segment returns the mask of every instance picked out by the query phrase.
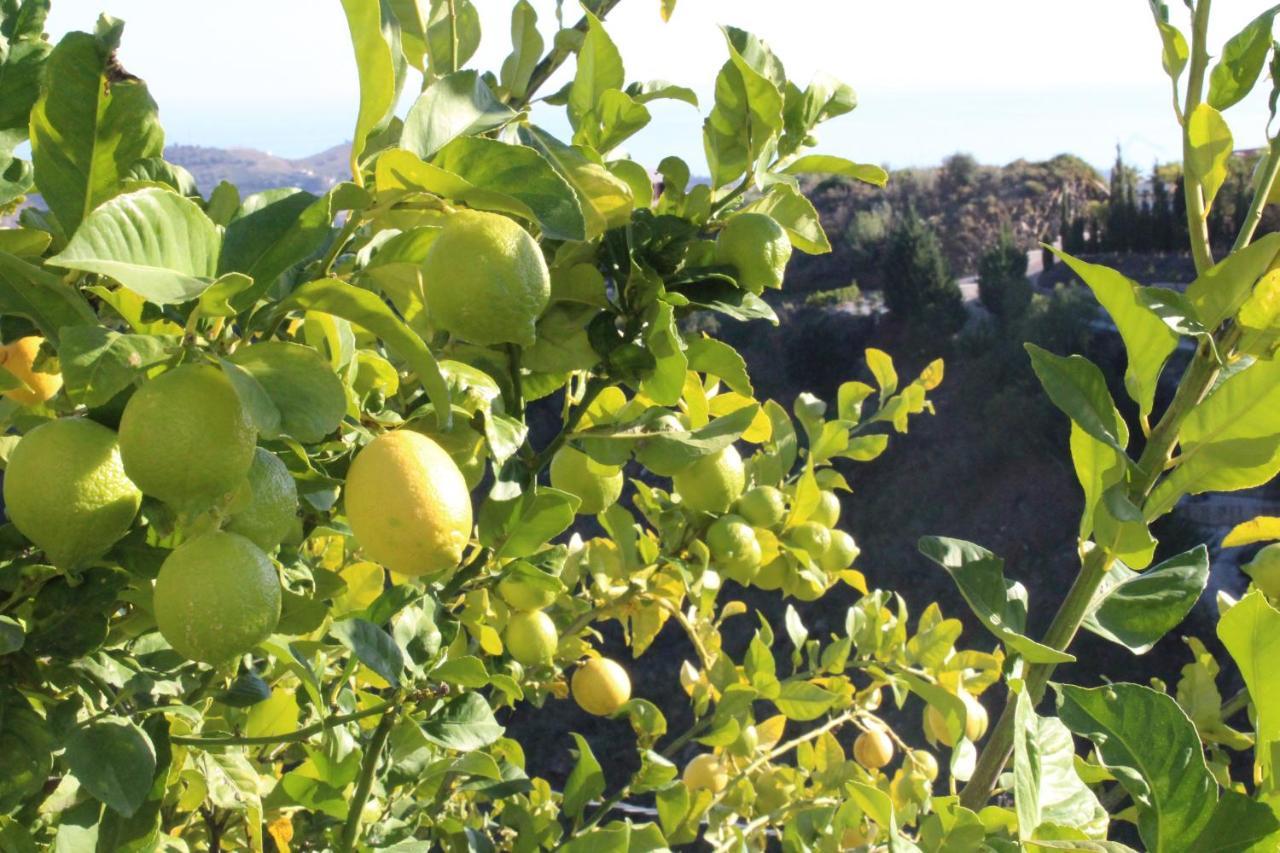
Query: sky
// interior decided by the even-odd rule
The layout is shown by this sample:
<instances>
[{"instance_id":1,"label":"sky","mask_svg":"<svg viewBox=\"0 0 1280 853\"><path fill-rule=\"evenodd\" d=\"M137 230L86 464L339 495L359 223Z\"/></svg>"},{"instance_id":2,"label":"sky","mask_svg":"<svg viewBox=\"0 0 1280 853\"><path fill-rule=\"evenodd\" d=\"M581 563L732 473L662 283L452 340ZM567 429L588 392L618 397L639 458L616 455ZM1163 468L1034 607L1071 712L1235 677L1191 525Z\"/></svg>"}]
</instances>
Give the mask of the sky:
<instances>
[{"instance_id":1,"label":"sky","mask_svg":"<svg viewBox=\"0 0 1280 853\"><path fill-rule=\"evenodd\" d=\"M651 167L667 154L683 156L697 172L706 170L701 145L701 117L710 107L715 75L727 56L719 24L739 26L764 38L784 63L789 77L803 86L816 71L830 73L855 87L860 107L820 129L818 150L894 168L931 165L960 150L990 165L1072 152L1101 167L1110 166L1118 143L1129 162L1141 165L1180 158L1180 139L1147 0L680 0L670 23L660 21L657 0L623 0L605 23L624 57L628 80L664 79L696 90L703 112L678 102L653 103L653 124L627 143L627 154ZM54 0L48 28L54 39L73 29L91 30L98 14L104 11L127 22L120 57L125 68L149 81L170 143L254 147L290 158L306 156L351 138L358 100L355 66L340 0ZM510 0L476 0L485 37L471 67L496 69L510 48ZM1262 83L1250 97L1227 113L1239 148L1261 145L1268 111ZM1265 8L1265 0L1215 0L1211 44L1219 46ZM534 0L545 40L555 31L555 0ZM560 108L540 106L533 118L558 133L567 129ZM1175 23L1188 30L1183 3L1171 0ZM571 63L543 91L555 91L571 72ZM565 2L566 24L576 20L576 3ZM404 109L421 83L410 79Z\"/></svg>"}]
</instances>

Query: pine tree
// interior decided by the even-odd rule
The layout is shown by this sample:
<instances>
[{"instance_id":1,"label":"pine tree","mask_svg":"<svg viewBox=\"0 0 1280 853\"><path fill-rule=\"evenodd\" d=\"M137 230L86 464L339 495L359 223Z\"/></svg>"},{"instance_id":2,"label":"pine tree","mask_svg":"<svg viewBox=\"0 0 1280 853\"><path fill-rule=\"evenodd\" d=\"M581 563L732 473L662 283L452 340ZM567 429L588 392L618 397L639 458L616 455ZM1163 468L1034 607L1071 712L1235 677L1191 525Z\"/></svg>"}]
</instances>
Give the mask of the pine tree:
<instances>
[{"instance_id":1,"label":"pine tree","mask_svg":"<svg viewBox=\"0 0 1280 853\"><path fill-rule=\"evenodd\" d=\"M1032 290L1026 275L1028 264L1027 255L1016 243L1011 232L1006 227L1001 233L998 242L984 253L979 262L979 296L984 306L993 314L1002 320L1012 320L1022 315L1031 304Z\"/></svg>"},{"instance_id":2,"label":"pine tree","mask_svg":"<svg viewBox=\"0 0 1280 853\"><path fill-rule=\"evenodd\" d=\"M896 221L888 239L882 263L882 273L885 283L885 300L890 312L902 319L927 325L940 333L949 333L958 330L964 324L965 314L961 292L951 275L937 235L919 216L912 206Z\"/></svg>"}]
</instances>

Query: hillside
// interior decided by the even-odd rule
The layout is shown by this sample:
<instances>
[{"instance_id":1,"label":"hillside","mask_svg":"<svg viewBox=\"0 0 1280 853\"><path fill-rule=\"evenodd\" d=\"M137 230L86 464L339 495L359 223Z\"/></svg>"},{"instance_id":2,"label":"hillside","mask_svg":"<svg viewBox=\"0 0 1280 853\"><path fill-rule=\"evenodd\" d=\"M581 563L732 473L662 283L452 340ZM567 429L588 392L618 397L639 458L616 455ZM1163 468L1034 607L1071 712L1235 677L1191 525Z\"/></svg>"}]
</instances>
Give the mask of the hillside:
<instances>
[{"instance_id":1,"label":"hillside","mask_svg":"<svg viewBox=\"0 0 1280 853\"><path fill-rule=\"evenodd\" d=\"M346 142L305 158L291 160L250 148L222 148L187 145L169 146L165 153L166 159L185 168L192 173L202 193L207 194L221 181L225 180L237 185L244 194L280 187L297 187L315 193L322 192L347 175L350 146Z\"/></svg>"}]
</instances>

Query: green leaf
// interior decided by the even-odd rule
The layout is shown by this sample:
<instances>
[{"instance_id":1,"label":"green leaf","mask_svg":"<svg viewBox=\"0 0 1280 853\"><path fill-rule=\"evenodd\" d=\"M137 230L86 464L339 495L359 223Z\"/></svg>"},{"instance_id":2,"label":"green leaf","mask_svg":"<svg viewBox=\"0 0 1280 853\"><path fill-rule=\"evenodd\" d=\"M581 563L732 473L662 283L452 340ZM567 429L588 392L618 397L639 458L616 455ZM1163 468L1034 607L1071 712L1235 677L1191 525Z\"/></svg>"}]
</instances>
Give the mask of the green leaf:
<instances>
[{"instance_id":1,"label":"green leaf","mask_svg":"<svg viewBox=\"0 0 1280 853\"><path fill-rule=\"evenodd\" d=\"M360 163L372 137L387 127L394 113L404 76L404 61L400 46L399 24L384 0L342 0L351 37L360 83L360 102L350 156L353 179L358 185L364 185Z\"/></svg>"},{"instance_id":2,"label":"green leaf","mask_svg":"<svg viewBox=\"0 0 1280 853\"><path fill-rule=\"evenodd\" d=\"M598 109L605 93L611 90L621 90L625 83L625 75L621 57L615 45L596 16L587 11L584 15L587 25L587 29L577 53L577 64L574 78L568 92L568 116L570 124L575 132L575 142L579 141L577 132L589 125L599 125Z\"/></svg>"},{"instance_id":3,"label":"green leaf","mask_svg":"<svg viewBox=\"0 0 1280 853\"><path fill-rule=\"evenodd\" d=\"M1228 164L1234 145L1230 129L1218 110L1206 103L1200 103L1187 119L1186 131L1189 144L1185 165L1189 178L1200 183L1204 189L1206 211L1210 208L1217 193L1225 181L1228 173Z\"/></svg>"},{"instance_id":4,"label":"green leaf","mask_svg":"<svg viewBox=\"0 0 1280 853\"><path fill-rule=\"evenodd\" d=\"M1104 579L1083 624L1090 631L1125 646L1138 655L1145 653L1162 637L1182 622L1202 593L1208 580L1209 562L1207 549L1201 545L1141 573L1134 572L1122 565L1114 565Z\"/></svg>"},{"instance_id":5,"label":"green leaf","mask_svg":"<svg viewBox=\"0 0 1280 853\"><path fill-rule=\"evenodd\" d=\"M1096 509L1105 493L1110 487L1124 481L1128 464L1127 456L1107 444L1092 437L1073 422L1071 426L1070 445L1074 470L1084 492L1084 505L1081 517L1079 536L1082 540L1089 538L1093 528ZM1121 420L1118 425L1121 429L1119 436L1121 443L1127 445L1128 439L1128 428Z\"/></svg>"},{"instance_id":6,"label":"green leaf","mask_svg":"<svg viewBox=\"0 0 1280 853\"><path fill-rule=\"evenodd\" d=\"M779 136L783 126L783 97L775 82L752 67L735 45L735 35L745 48L756 43L754 38L735 30L725 30L730 56L718 75L715 86L715 104L703 127L704 147L711 173L713 189L722 187L753 169L756 162Z\"/></svg>"},{"instance_id":7,"label":"green leaf","mask_svg":"<svg viewBox=\"0 0 1280 853\"><path fill-rule=\"evenodd\" d=\"M337 429L346 411L346 393L341 379L335 374L329 361L313 348L295 343L280 341L266 341L238 349L229 357L230 361L244 369L257 380L281 414L281 432L305 444L318 444Z\"/></svg>"},{"instance_id":8,"label":"green leaf","mask_svg":"<svg viewBox=\"0 0 1280 853\"><path fill-rule=\"evenodd\" d=\"M500 73L501 84L510 94L512 98L521 99L526 96L531 76L542 54L544 42L537 28L537 15L533 6L526 0L519 0L512 7L511 24L512 52L503 62Z\"/></svg>"},{"instance_id":9,"label":"green leaf","mask_svg":"<svg viewBox=\"0 0 1280 853\"><path fill-rule=\"evenodd\" d=\"M256 431L264 437L271 438L278 436L280 432L281 413L269 395L255 377L242 367L224 358L218 358L219 365L233 386Z\"/></svg>"},{"instance_id":10,"label":"green leaf","mask_svg":"<svg viewBox=\"0 0 1280 853\"><path fill-rule=\"evenodd\" d=\"M1258 238L1247 247L1231 254L1197 277L1187 289L1186 296L1195 308L1198 318L1206 329L1215 330L1227 319L1235 315L1251 294L1257 281L1267 272L1280 250L1280 233L1270 233Z\"/></svg>"},{"instance_id":11,"label":"green leaf","mask_svg":"<svg viewBox=\"0 0 1280 853\"><path fill-rule=\"evenodd\" d=\"M181 303L198 297L215 279L221 243L219 229L194 202L169 190L150 187L113 198L89 214L63 251L48 260L51 265L109 276L148 301L160 305Z\"/></svg>"},{"instance_id":12,"label":"green leaf","mask_svg":"<svg viewBox=\"0 0 1280 853\"><path fill-rule=\"evenodd\" d=\"M486 82L474 71L459 71L433 81L420 95L407 114L401 136L401 147L426 160L450 142L461 136L475 136L504 126L516 117L516 113L498 100Z\"/></svg>"},{"instance_id":13,"label":"green leaf","mask_svg":"<svg viewBox=\"0 0 1280 853\"><path fill-rule=\"evenodd\" d=\"M52 237L49 233L35 229L24 228L0 229L0 250L16 256L38 258L51 243Z\"/></svg>"},{"instance_id":14,"label":"green leaf","mask_svg":"<svg viewBox=\"0 0 1280 853\"><path fill-rule=\"evenodd\" d=\"M838 697L829 691L808 681L799 680L783 682L777 696L772 700L780 712L790 720L809 721L819 718L831 709Z\"/></svg>"},{"instance_id":15,"label":"green leaf","mask_svg":"<svg viewBox=\"0 0 1280 853\"><path fill-rule=\"evenodd\" d=\"M704 336L686 337L686 353L689 369L718 377L732 390L749 398L754 396L754 390L747 372L745 360L732 346L716 339Z\"/></svg>"},{"instance_id":16,"label":"green leaf","mask_svg":"<svg viewBox=\"0 0 1280 853\"><path fill-rule=\"evenodd\" d=\"M69 286L56 276L13 255L0 251L0 314L21 316L31 320L39 329L42 335L57 346L62 328L84 324L95 324L99 321L88 303L77 290Z\"/></svg>"},{"instance_id":17,"label":"green leaf","mask_svg":"<svg viewBox=\"0 0 1280 853\"><path fill-rule=\"evenodd\" d=\"M330 634L344 646L352 651L361 662L393 685L398 685L404 666L403 653L389 634L369 621L357 618L336 621L329 630Z\"/></svg>"},{"instance_id":18,"label":"green leaf","mask_svg":"<svg viewBox=\"0 0 1280 853\"><path fill-rule=\"evenodd\" d=\"M1280 742L1280 679L1275 678L1274 667L1280 651L1280 612L1270 604L1262 593L1255 589L1224 613L1218 623L1217 634L1239 668L1256 712L1256 759L1262 770L1263 778L1275 778L1276 744Z\"/></svg>"},{"instance_id":19,"label":"green leaf","mask_svg":"<svg viewBox=\"0 0 1280 853\"><path fill-rule=\"evenodd\" d=\"M64 758L69 770L85 791L126 817L133 815L146 799L151 787L156 764L156 753L151 741L143 730L128 720L117 717L103 717L76 730L67 741Z\"/></svg>"},{"instance_id":20,"label":"green leaf","mask_svg":"<svg viewBox=\"0 0 1280 853\"><path fill-rule=\"evenodd\" d=\"M0 656L10 654L20 650L25 643L25 633L21 624L12 618L5 616L0 616Z\"/></svg>"},{"instance_id":21,"label":"green leaf","mask_svg":"<svg viewBox=\"0 0 1280 853\"><path fill-rule=\"evenodd\" d=\"M1177 28L1162 20L1157 19L1157 25L1162 41L1162 65L1167 75L1176 82L1186 65L1189 57L1189 50L1185 38Z\"/></svg>"},{"instance_id":22,"label":"green leaf","mask_svg":"<svg viewBox=\"0 0 1280 853\"><path fill-rule=\"evenodd\" d=\"M179 339L145 335L121 334L97 325L79 325L63 328L58 352L66 391L73 402L93 408L104 404L138 378L147 368L168 358L175 350Z\"/></svg>"},{"instance_id":23,"label":"green leaf","mask_svg":"<svg viewBox=\"0 0 1280 853\"><path fill-rule=\"evenodd\" d=\"M1146 518L1154 519L1170 510L1183 495L1214 491L1230 491L1254 487L1269 482L1280 470L1280 361L1258 361L1221 382L1184 420L1179 439L1181 446L1177 467L1157 484L1143 508Z\"/></svg>"},{"instance_id":24,"label":"green leaf","mask_svg":"<svg viewBox=\"0 0 1280 853\"><path fill-rule=\"evenodd\" d=\"M1136 803L1138 830L1148 850L1153 852L1186 850L1187 839L1196 837L1210 821L1217 795L1217 785L1206 765L1200 740L1193 724L1172 697L1138 684L1117 684L1089 689L1068 685L1057 686L1060 718L1072 731L1093 741L1102 764L1111 771Z\"/></svg>"},{"instance_id":25,"label":"green leaf","mask_svg":"<svg viewBox=\"0 0 1280 853\"><path fill-rule=\"evenodd\" d=\"M953 578L970 607L982 623L1012 650L1018 652L1030 663L1064 663L1075 661L1074 656L1039 643L1024 635L1027 613L1027 592L1021 583L1005 580L1003 560L980 546L960 540L941 537L926 536L919 540L919 551L944 568Z\"/></svg>"},{"instance_id":26,"label":"green leaf","mask_svg":"<svg viewBox=\"0 0 1280 853\"><path fill-rule=\"evenodd\" d=\"M1263 801L1258 801L1234 790L1224 789L1209 822L1200 833L1185 849L1213 853L1266 853L1280 848L1280 824L1273 806Z\"/></svg>"},{"instance_id":27,"label":"green leaf","mask_svg":"<svg viewBox=\"0 0 1280 853\"><path fill-rule=\"evenodd\" d=\"M441 428L447 429L451 419L451 411L449 390L434 356L421 338L401 320L376 294L334 279L325 279L312 282L297 289L280 305L280 310L302 309L319 311L341 317L364 328L381 339L392 353L407 362L414 371L433 405Z\"/></svg>"},{"instance_id":28,"label":"green leaf","mask_svg":"<svg viewBox=\"0 0 1280 853\"><path fill-rule=\"evenodd\" d=\"M47 58L43 91L31 114L31 140L36 186L66 234L72 235L86 216L117 191L126 173L138 160L162 156L164 136L157 119L157 108L142 80L121 78L108 69L124 24L103 16L96 36L77 31L65 35Z\"/></svg>"},{"instance_id":29,"label":"green leaf","mask_svg":"<svg viewBox=\"0 0 1280 853\"><path fill-rule=\"evenodd\" d=\"M444 748L466 752L486 747L501 738L505 730L494 718L492 710L481 694L474 692L469 692L450 700L438 711L431 715L422 726L423 735L432 742Z\"/></svg>"},{"instance_id":30,"label":"green leaf","mask_svg":"<svg viewBox=\"0 0 1280 853\"><path fill-rule=\"evenodd\" d=\"M429 62L429 70L432 74L441 75L452 73L461 69L477 50L481 39L481 23L479 15L471 0L431 0L431 9L428 23L426 45Z\"/></svg>"},{"instance_id":31,"label":"green leaf","mask_svg":"<svg viewBox=\"0 0 1280 853\"><path fill-rule=\"evenodd\" d=\"M652 80L645 82L634 82L628 85L625 91L631 98L642 104L661 99L681 101L695 107L700 104L696 92L688 87L681 86L662 80Z\"/></svg>"},{"instance_id":32,"label":"green leaf","mask_svg":"<svg viewBox=\"0 0 1280 853\"><path fill-rule=\"evenodd\" d=\"M808 254L823 254L831 251L831 246L823 228L818 214L811 201L795 188L787 184L774 184L763 197L744 206L741 211L764 213L775 219L784 228L792 245L797 249Z\"/></svg>"},{"instance_id":33,"label":"green leaf","mask_svg":"<svg viewBox=\"0 0 1280 853\"><path fill-rule=\"evenodd\" d=\"M1220 59L1211 71L1207 101L1211 106L1220 111L1226 110L1246 97L1256 83L1272 44L1272 25L1280 6L1276 6L1262 13L1226 43Z\"/></svg>"},{"instance_id":34,"label":"green leaf","mask_svg":"<svg viewBox=\"0 0 1280 853\"><path fill-rule=\"evenodd\" d=\"M494 549L497 558L518 558L530 556L572 525L579 499L565 492L549 488L537 488L524 492L516 498L501 501L490 498L481 506L479 524L481 543Z\"/></svg>"},{"instance_id":35,"label":"green leaf","mask_svg":"<svg viewBox=\"0 0 1280 853\"><path fill-rule=\"evenodd\" d=\"M1096 543L1130 566L1139 570L1147 567L1153 558L1157 544L1140 509L1129 499L1126 486L1122 483L1117 483L1104 491L1101 498L1094 507L1093 526L1093 536Z\"/></svg>"},{"instance_id":36,"label":"green leaf","mask_svg":"<svg viewBox=\"0 0 1280 853\"><path fill-rule=\"evenodd\" d=\"M10 13L12 27L6 19L3 35L7 43L5 49L0 52L0 135L13 130L16 142L25 139L29 128L29 115L40 94L41 75L51 47L43 37L44 21L48 11L48 0L26 0L21 9Z\"/></svg>"},{"instance_id":37,"label":"green leaf","mask_svg":"<svg viewBox=\"0 0 1280 853\"><path fill-rule=\"evenodd\" d=\"M1160 374L1169 357L1177 347L1178 335L1142 300L1139 285L1115 270L1102 265L1085 262L1055 248L1050 247L1086 284L1114 322L1125 344L1128 361L1125 376L1125 389L1138 406L1143 417L1151 412Z\"/></svg>"},{"instance_id":38,"label":"green leaf","mask_svg":"<svg viewBox=\"0 0 1280 853\"><path fill-rule=\"evenodd\" d=\"M668 303L656 302L653 309L654 316L645 339L646 348L656 360L655 368L643 378L639 390L659 405L674 407L680 400L689 361L681 347L673 309Z\"/></svg>"},{"instance_id":39,"label":"green leaf","mask_svg":"<svg viewBox=\"0 0 1280 853\"><path fill-rule=\"evenodd\" d=\"M1032 367L1051 401L1087 434L1123 454L1126 446L1121 440L1125 433L1122 419L1115 406L1100 370L1085 357L1077 355L1062 358L1029 342L1025 346L1031 358Z\"/></svg>"},{"instance_id":40,"label":"green leaf","mask_svg":"<svg viewBox=\"0 0 1280 853\"><path fill-rule=\"evenodd\" d=\"M1109 815L1077 773L1074 764L1075 748L1070 731L1059 719L1039 717L1024 689L1017 694L1015 709L1014 742L1014 790L1020 840L1029 839L1042 822L1071 827L1095 839L1106 839Z\"/></svg>"},{"instance_id":41,"label":"green leaf","mask_svg":"<svg viewBox=\"0 0 1280 853\"><path fill-rule=\"evenodd\" d=\"M599 798L605 791L606 783L603 771L585 738L576 733L570 733L578 748L570 751L577 757L574 766L566 782L563 797L563 812L576 821L581 815L588 802Z\"/></svg>"},{"instance_id":42,"label":"green leaf","mask_svg":"<svg viewBox=\"0 0 1280 853\"><path fill-rule=\"evenodd\" d=\"M567 239L594 239L608 229L625 225L636 203L631 188L626 182L614 176L597 157L593 159L583 147L566 145L535 125L522 125L519 130L519 137L523 143L535 149L571 187L583 218L583 237L571 237Z\"/></svg>"},{"instance_id":43,"label":"green leaf","mask_svg":"<svg viewBox=\"0 0 1280 853\"><path fill-rule=\"evenodd\" d=\"M814 154L800 157L783 169L783 173L791 175L806 174L815 174L836 175L853 179L878 187L884 187L888 180L888 173L880 166L858 163L839 156Z\"/></svg>"}]
</instances>

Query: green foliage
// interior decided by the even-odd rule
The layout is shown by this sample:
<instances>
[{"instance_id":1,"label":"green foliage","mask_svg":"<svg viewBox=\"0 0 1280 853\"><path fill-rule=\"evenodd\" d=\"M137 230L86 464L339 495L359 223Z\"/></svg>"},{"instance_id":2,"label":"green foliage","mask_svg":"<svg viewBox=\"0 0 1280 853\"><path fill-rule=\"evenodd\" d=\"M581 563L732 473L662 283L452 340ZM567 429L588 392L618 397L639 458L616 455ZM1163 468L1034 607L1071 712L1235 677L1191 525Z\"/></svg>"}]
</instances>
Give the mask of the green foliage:
<instances>
[{"instance_id":1,"label":"green foliage","mask_svg":"<svg viewBox=\"0 0 1280 853\"><path fill-rule=\"evenodd\" d=\"M1030 305L1033 293L1026 275L1028 263L1026 252L1018 247L1010 231L1003 231L997 244L990 249L979 259L978 270L979 297L983 304L992 314L1005 321L1016 319L1024 315Z\"/></svg>"},{"instance_id":2,"label":"green foliage","mask_svg":"<svg viewBox=\"0 0 1280 853\"><path fill-rule=\"evenodd\" d=\"M888 238L882 262L882 269L885 282L885 302L891 312L902 319L929 328L934 334L947 334L960 328L965 317L960 290L951 276L937 238L931 228L911 209L905 215L897 218Z\"/></svg>"}]
</instances>

